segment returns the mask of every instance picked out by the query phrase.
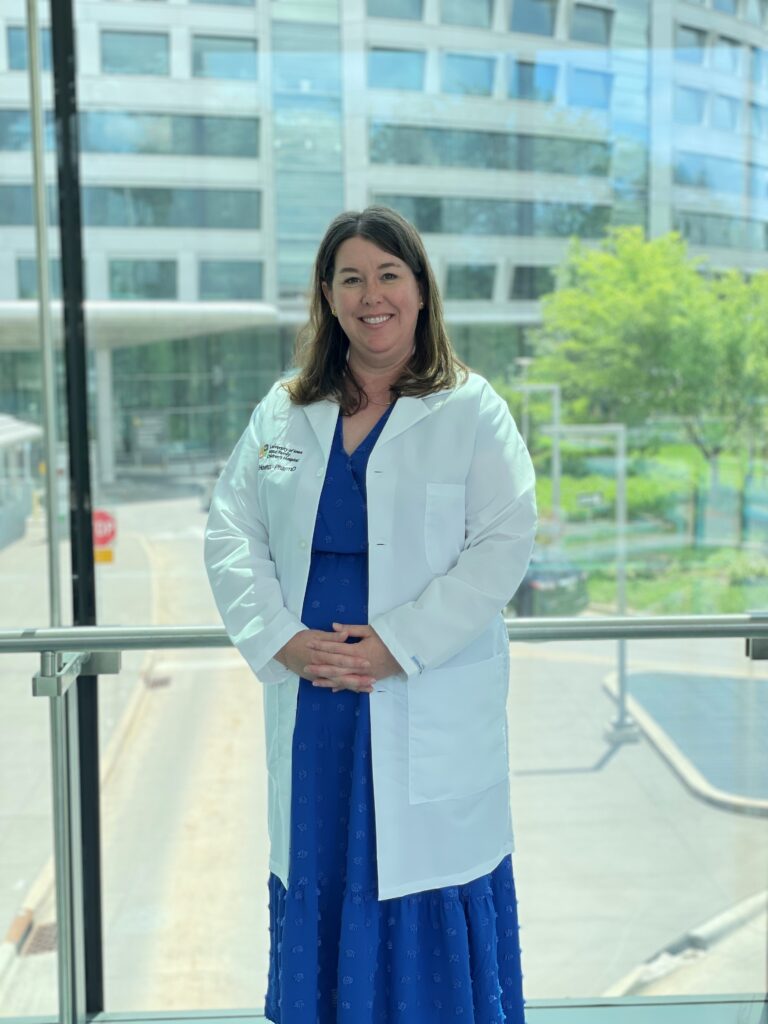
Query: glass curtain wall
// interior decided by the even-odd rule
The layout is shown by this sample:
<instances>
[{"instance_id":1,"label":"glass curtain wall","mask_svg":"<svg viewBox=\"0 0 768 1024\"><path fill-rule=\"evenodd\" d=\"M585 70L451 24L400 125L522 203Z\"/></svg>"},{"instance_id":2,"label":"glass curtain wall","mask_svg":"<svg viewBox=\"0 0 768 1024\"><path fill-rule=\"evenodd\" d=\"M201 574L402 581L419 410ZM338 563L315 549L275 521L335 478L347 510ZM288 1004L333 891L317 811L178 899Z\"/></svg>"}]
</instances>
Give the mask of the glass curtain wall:
<instances>
[{"instance_id":1,"label":"glass curtain wall","mask_svg":"<svg viewBox=\"0 0 768 1024\"><path fill-rule=\"evenodd\" d=\"M98 540L98 621L125 624L206 624L218 620L201 563L203 528L213 483L254 406L291 363L293 338L305 315L313 254L335 213L377 202L399 210L421 230L442 292L451 339L460 355L507 399L535 462L541 526L531 569L507 611L510 616L728 613L767 608L768 590L768 7L758 0L629 0L584 4L563 0L398 0L169 0L165 3L78 0L75 6L93 487L111 541ZM527 998L764 992L766 838L766 678L734 645L641 644L521 646L514 649L509 714ZM264 739L259 686L233 651L126 655L122 675L99 681L106 1009L116 1011L239 1009L263 1005L268 933ZM0 414L40 428L41 416L24 3L6 0L0 20ZM46 602L39 434L20 455L4 456L3 494L30 467L21 524L0 548L0 573L24 586L0 598L6 625L44 625ZM34 829L16 813L17 846L28 862L43 866L50 851L48 769L29 767L42 800ZM637 743L611 742L616 677L625 656ZM1 722L28 715L36 750L45 750L42 710L26 696L27 666ZM43 960L16 950L15 978L53 1008L56 969L30 984ZM7 855L5 916L24 906L17 862ZM43 28L43 80L50 95L50 40ZM52 231L51 288L58 297L59 254ZM713 925L724 913L739 924L722 936ZM50 217L56 222L56 196L50 163Z\"/></svg>"}]
</instances>

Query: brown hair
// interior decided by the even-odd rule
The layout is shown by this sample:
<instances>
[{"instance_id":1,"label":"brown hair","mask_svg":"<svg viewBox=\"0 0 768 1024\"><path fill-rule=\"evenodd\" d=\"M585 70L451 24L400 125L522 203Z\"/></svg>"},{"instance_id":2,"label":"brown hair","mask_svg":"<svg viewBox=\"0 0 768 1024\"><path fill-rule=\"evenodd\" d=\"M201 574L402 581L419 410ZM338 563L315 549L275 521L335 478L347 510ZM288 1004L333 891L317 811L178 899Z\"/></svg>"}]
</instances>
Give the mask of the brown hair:
<instances>
[{"instance_id":1,"label":"brown hair","mask_svg":"<svg viewBox=\"0 0 768 1024\"><path fill-rule=\"evenodd\" d=\"M322 284L332 285L337 250L342 243L352 237L364 238L405 263L413 273L418 283L425 307L419 311L415 331L413 355L391 388L393 396L422 396L455 387L460 377L466 379L467 368L453 351L444 323L441 298L423 243L416 229L396 211L384 206L371 206L360 212L351 211L340 214L330 224L320 245L314 265L309 321L298 334L295 353L299 374L284 383L294 404L304 405L328 398L338 401L343 413L354 413L367 404L366 396L347 364L349 342L323 293Z\"/></svg>"}]
</instances>

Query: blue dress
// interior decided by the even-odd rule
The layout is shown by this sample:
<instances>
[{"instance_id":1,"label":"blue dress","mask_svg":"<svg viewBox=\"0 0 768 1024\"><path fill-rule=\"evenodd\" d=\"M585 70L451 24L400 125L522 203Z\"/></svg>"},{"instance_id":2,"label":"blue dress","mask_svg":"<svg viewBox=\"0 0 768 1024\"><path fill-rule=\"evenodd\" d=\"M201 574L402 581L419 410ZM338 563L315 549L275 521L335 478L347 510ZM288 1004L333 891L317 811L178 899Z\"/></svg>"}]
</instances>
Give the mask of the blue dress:
<instances>
[{"instance_id":1,"label":"blue dress","mask_svg":"<svg viewBox=\"0 0 768 1024\"><path fill-rule=\"evenodd\" d=\"M455 1020L467 1024L524 1024L516 897L510 856L506 856L492 872L467 883L378 902L374 805L371 771L369 694L318 687L301 678L293 743L289 884L287 891L276 874L269 875L270 955L265 1016L275 1024L434 1024ZM318 510L302 622L309 628L332 630L332 622L367 623L368 569L365 473L368 457L391 411L390 407L350 457L342 448L342 417L338 418Z\"/></svg>"}]
</instances>

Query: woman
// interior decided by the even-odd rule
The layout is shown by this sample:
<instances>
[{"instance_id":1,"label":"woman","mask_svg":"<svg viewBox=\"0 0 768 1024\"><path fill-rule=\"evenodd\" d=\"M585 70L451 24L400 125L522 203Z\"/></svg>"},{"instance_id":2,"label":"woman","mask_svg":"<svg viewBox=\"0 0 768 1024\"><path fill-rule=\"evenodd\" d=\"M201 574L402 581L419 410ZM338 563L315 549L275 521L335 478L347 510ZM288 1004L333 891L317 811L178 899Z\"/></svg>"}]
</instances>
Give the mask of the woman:
<instances>
[{"instance_id":1,"label":"woman","mask_svg":"<svg viewBox=\"0 0 768 1024\"><path fill-rule=\"evenodd\" d=\"M506 405L483 378L468 371L451 350L443 322L439 294L422 242L412 225L388 208L339 215L328 228L316 258L310 323L298 341L299 374L274 386L257 408L215 488L206 534L206 564L226 630L264 685L269 796L271 953L265 1014L277 1024L476 1022L523 1022L523 1011L510 819L506 714L508 642L501 612L524 576L534 540L534 471Z\"/></svg>"}]
</instances>

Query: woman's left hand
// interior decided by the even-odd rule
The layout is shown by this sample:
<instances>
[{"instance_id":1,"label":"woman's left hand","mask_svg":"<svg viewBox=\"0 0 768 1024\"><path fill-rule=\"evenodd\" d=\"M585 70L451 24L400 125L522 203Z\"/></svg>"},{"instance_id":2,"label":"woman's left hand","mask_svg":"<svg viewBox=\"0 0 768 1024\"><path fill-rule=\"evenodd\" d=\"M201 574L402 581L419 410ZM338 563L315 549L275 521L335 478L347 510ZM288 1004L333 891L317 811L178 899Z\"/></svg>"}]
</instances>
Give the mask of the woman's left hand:
<instances>
[{"instance_id":1,"label":"woman's left hand","mask_svg":"<svg viewBox=\"0 0 768 1024\"><path fill-rule=\"evenodd\" d=\"M370 666L365 673L378 680L394 675L403 674L402 667L372 628L368 625L347 625L333 622L333 629L345 642L348 636L361 638L354 646L355 654L366 659ZM323 678L324 669L330 669L332 664L324 659L325 654L338 654L338 641L312 640L306 645L316 653L311 664L307 668L314 678L313 685L333 688L333 693L343 688L337 686L332 679Z\"/></svg>"}]
</instances>

